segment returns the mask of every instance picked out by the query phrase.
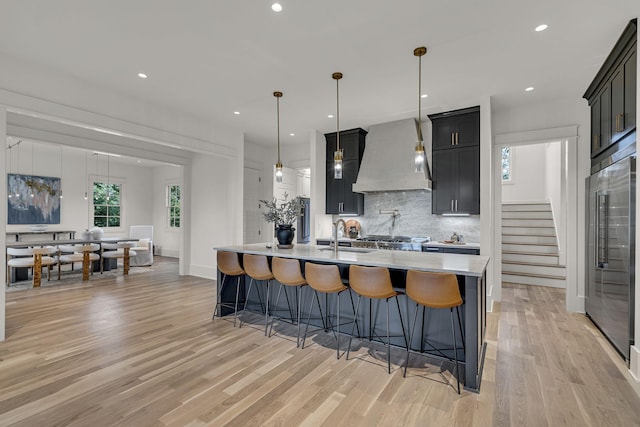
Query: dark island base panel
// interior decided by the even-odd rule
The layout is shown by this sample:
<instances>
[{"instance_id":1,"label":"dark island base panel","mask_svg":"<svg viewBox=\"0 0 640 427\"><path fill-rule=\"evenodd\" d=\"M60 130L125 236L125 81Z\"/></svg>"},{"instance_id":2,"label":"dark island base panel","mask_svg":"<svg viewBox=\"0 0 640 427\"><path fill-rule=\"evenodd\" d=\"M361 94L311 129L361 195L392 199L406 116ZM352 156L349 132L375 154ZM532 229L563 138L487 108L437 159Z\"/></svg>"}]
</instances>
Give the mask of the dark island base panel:
<instances>
[{"instance_id":1,"label":"dark island base panel","mask_svg":"<svg viewBox=\"0 0 640 427\"><path fill-rule=\"evenodd\" d=\"M460 310L462 325L464 331L466 354L462 349L462 342L454 312L458 353L462 372L461 381L469 391L479 392L485 348L484 341L484 332L486 324L486 299L477 297L486 295L485 279L467 276L457 276L464 302ZM453 358L450 314L448 309L427 309L425 313L423 337L449 357ZM370 307L368 300L363 298L358 312L358 325L361 335L368 339L370 324L369 317L370 309L377 335L386 338L386 305L384 301L373 301ZM391 344L400 348L406 348L402 335L402 329L395 302L390 300L389 313ZM406 296L399 296L399 302L407 338L416 312L416 304ZM255 289L259 289L263 302L266 294L266 281L255 283L247 307L249 311L260 311L260 304ZM235 302L237 277L226 277L222 301L232 306ZM353 313L348 293L343 293L340 297L341 324L350 321ZM305 286L302 291L301 319L305 324L313 291L310 287ZM420 338L420 327L422 319L422 307L419 306L415 333L410 347L412 351L419 352L421 347ZM238 311L243 309L250 280L247 276L239 276L240 289ZM334 316L336 295L327 295L319 294L323 314L327 314L326 305L328 301L330 315ZM398 290L404 290L406 271L400 270L391 270L392 281ZM281 294L277 314L287 319L287 306L285 297ZM272 281L269 304L271 309L277 295L278 282ZM216 315L225 316L234 314L233 307L220 306ZM322 326L321 320L317 318L318 314L317 306L314 302L311 325ZM288 292L292 307L296 300L295 289L285 286L284 290ZM437 357L437 353L429 350L429 346L424 344L425 355L412 354L410 358L429 357L426 353L433 353ZM341 327L341 333L350 334L352 324L347 324ZM339 265L344 278L348 271L348 265ZM354 292L350 291L355 305L359 296ZM454 363L444 365L455 374ZM218 284L222 283L221 274L218 270Z\"/></svg>"}]
</instances>

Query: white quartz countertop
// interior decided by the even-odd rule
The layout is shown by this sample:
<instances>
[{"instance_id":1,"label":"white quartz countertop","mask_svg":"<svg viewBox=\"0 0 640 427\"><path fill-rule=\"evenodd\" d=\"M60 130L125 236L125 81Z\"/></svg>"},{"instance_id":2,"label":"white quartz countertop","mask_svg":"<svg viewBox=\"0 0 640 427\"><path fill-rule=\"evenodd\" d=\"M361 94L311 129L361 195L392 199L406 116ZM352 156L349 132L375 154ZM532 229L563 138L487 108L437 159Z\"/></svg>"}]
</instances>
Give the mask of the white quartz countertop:
<instances>
[{"instance_id":1,"label":"white quartz countertop","mask_svg":"<svg viewBox=\"0 0 640 427\"><path fill-rule=\"evenodd\" d=\"M437 241L432 241L423 243L424 246L433 247L448 247L463 248L476 249L480 249L480 243L471 242L457 243L448 243Z\"/></svg>"},{"instance_id":2,"label":"white quartz countertop","mask_svg":"<svg viewBox=\"0 0 640 427\"><path fill-rule=\"evenodd\" d=\"M275 245L271 248L267 248L264 242L254 244L220 247L213 248L216 250L300 259L304 260L345 264L355 264L367 266L377 266L403 270L413 269L422 271L441 272L448 272L460 275L480 277L484 274L489 260L487 256L405 251L377 250L349 248L340 248L337 258L332 248L307 244L295 244L292 249L278 249Z\"/></svg>"}]
</instances>

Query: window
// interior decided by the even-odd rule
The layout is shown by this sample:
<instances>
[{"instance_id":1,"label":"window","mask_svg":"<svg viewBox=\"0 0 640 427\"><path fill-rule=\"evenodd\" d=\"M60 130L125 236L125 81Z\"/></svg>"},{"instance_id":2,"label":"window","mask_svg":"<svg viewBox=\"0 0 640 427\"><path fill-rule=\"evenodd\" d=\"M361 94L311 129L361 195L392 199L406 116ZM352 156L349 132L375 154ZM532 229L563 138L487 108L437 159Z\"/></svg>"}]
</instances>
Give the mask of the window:
<instances>
[{"instance_id":1,"label":"window","mask_svg":"<svg viewBox=\"0 0 640 427\"><path fill-rule=\"evenodd\" d=\"M501 147L501 166L502 182L512 182L512 162L511 151L510 147Z\"/></svg>"},{"instance_id":2,"label":"window","mask_svg":"<svg viewBox=\"0 0 640 427\"><path fill-rule=\"evenodd\" d=\"M170 228L180 228L180 217L181 213L180 209L181 197L181 190L179 185L169 185L167 188L167 198L168 220L168 224Z\"/></svg>"},{"instance_id":3,"label":"window","mask_svg":"<svg viewBox=\"0 0 640 427\"><path fill-rule=\"evenodd\" d=\"M93 226L104 228L113 227L121 227L121 184L94 182L93 185Z\"/></svg>"}]
</instances>

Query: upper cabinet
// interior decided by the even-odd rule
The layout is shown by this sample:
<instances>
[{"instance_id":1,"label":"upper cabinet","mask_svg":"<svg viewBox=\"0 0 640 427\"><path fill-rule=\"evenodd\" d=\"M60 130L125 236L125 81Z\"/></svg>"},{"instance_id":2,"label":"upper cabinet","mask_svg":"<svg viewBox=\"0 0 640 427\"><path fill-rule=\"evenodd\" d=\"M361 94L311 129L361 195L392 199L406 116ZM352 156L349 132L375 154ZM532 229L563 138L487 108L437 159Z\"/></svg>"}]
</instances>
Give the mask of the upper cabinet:
<instances>
[{"instance_id":1,"label":"upper cabinet","mask_svg":"<svg viewBox=\"0 0 640 427\"><path fill-rule=\"evenodd\" d=\"M326 142L326 214L347 214L362 215L364 212L364 195L360 193L353 193L352 186L356 181L365 147L365 139L367 132L361 128L357 128L340 132L340 145L343 150L343 174L342 179L334 179L333 156L337 146L336 137L336 132L325 134Z\"/></svg>"},{"instance_id":2,"label":"upper cabinet","mask_svg":"<svg viewBox=\"0 0 640 427\"><path fill-rule=\"evenodd\" d=\"M636 125L637 47L636 35L637 31L637 20L633 19L627 26L583 97L588 100L591 110L591 143L592 173L600 169L605 165L610 157L619 152L623 156L635 150L631 146L636 137L626 138L630 135L635 133Z\"/></svg>"},{"instance_id":3,"label":"upper cabinet","mask_svg":"<svg viewBox=\"0 0 640 427\"><path fill-rule=\"evenodd\" d=\"M448 113L437 114L429 116L433 124L433 150L444 149L455 147L475 146L479 145L480 123L479 109L475 107L476 108L453 111Z\"/></svg>"},{"instance_id":4,"label":"upper cabinet","mask_svg":"<svg viewBox=\"0 0 640 427\"><path fill-rule=\"evenodd\" d=\"M433 159L432 172L433 180L432 203L432 214L441 214L457 213L480 214L480 116L479 107L473 107L429 116L432 122L433 133L432 138Z\"/></svg>"}]
</instances>

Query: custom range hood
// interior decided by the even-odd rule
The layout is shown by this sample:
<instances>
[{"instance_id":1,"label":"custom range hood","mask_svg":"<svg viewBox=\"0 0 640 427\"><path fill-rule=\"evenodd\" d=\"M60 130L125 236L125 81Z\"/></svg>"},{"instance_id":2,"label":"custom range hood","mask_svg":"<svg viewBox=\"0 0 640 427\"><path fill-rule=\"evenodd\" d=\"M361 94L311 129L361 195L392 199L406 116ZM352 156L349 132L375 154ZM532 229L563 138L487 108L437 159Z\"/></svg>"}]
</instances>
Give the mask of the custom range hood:
<instances>
[{"instance_id":1,"label":"custom range hood","mask_svg":"<svg viewBox=\"0 0 640 427\"><path fill-rule=\"evenodd\" d=\"M418 123L414 118L374 125L370 127L366 139L366 144L357 179L352 188L353 192L363 193L393 191L420 190L431 191L430 168L431 146L430 141L425 141L426 165L424 173L414 173L415 165L413 155L415 146L418 139Z\"/></svg>"}]
</instances>

